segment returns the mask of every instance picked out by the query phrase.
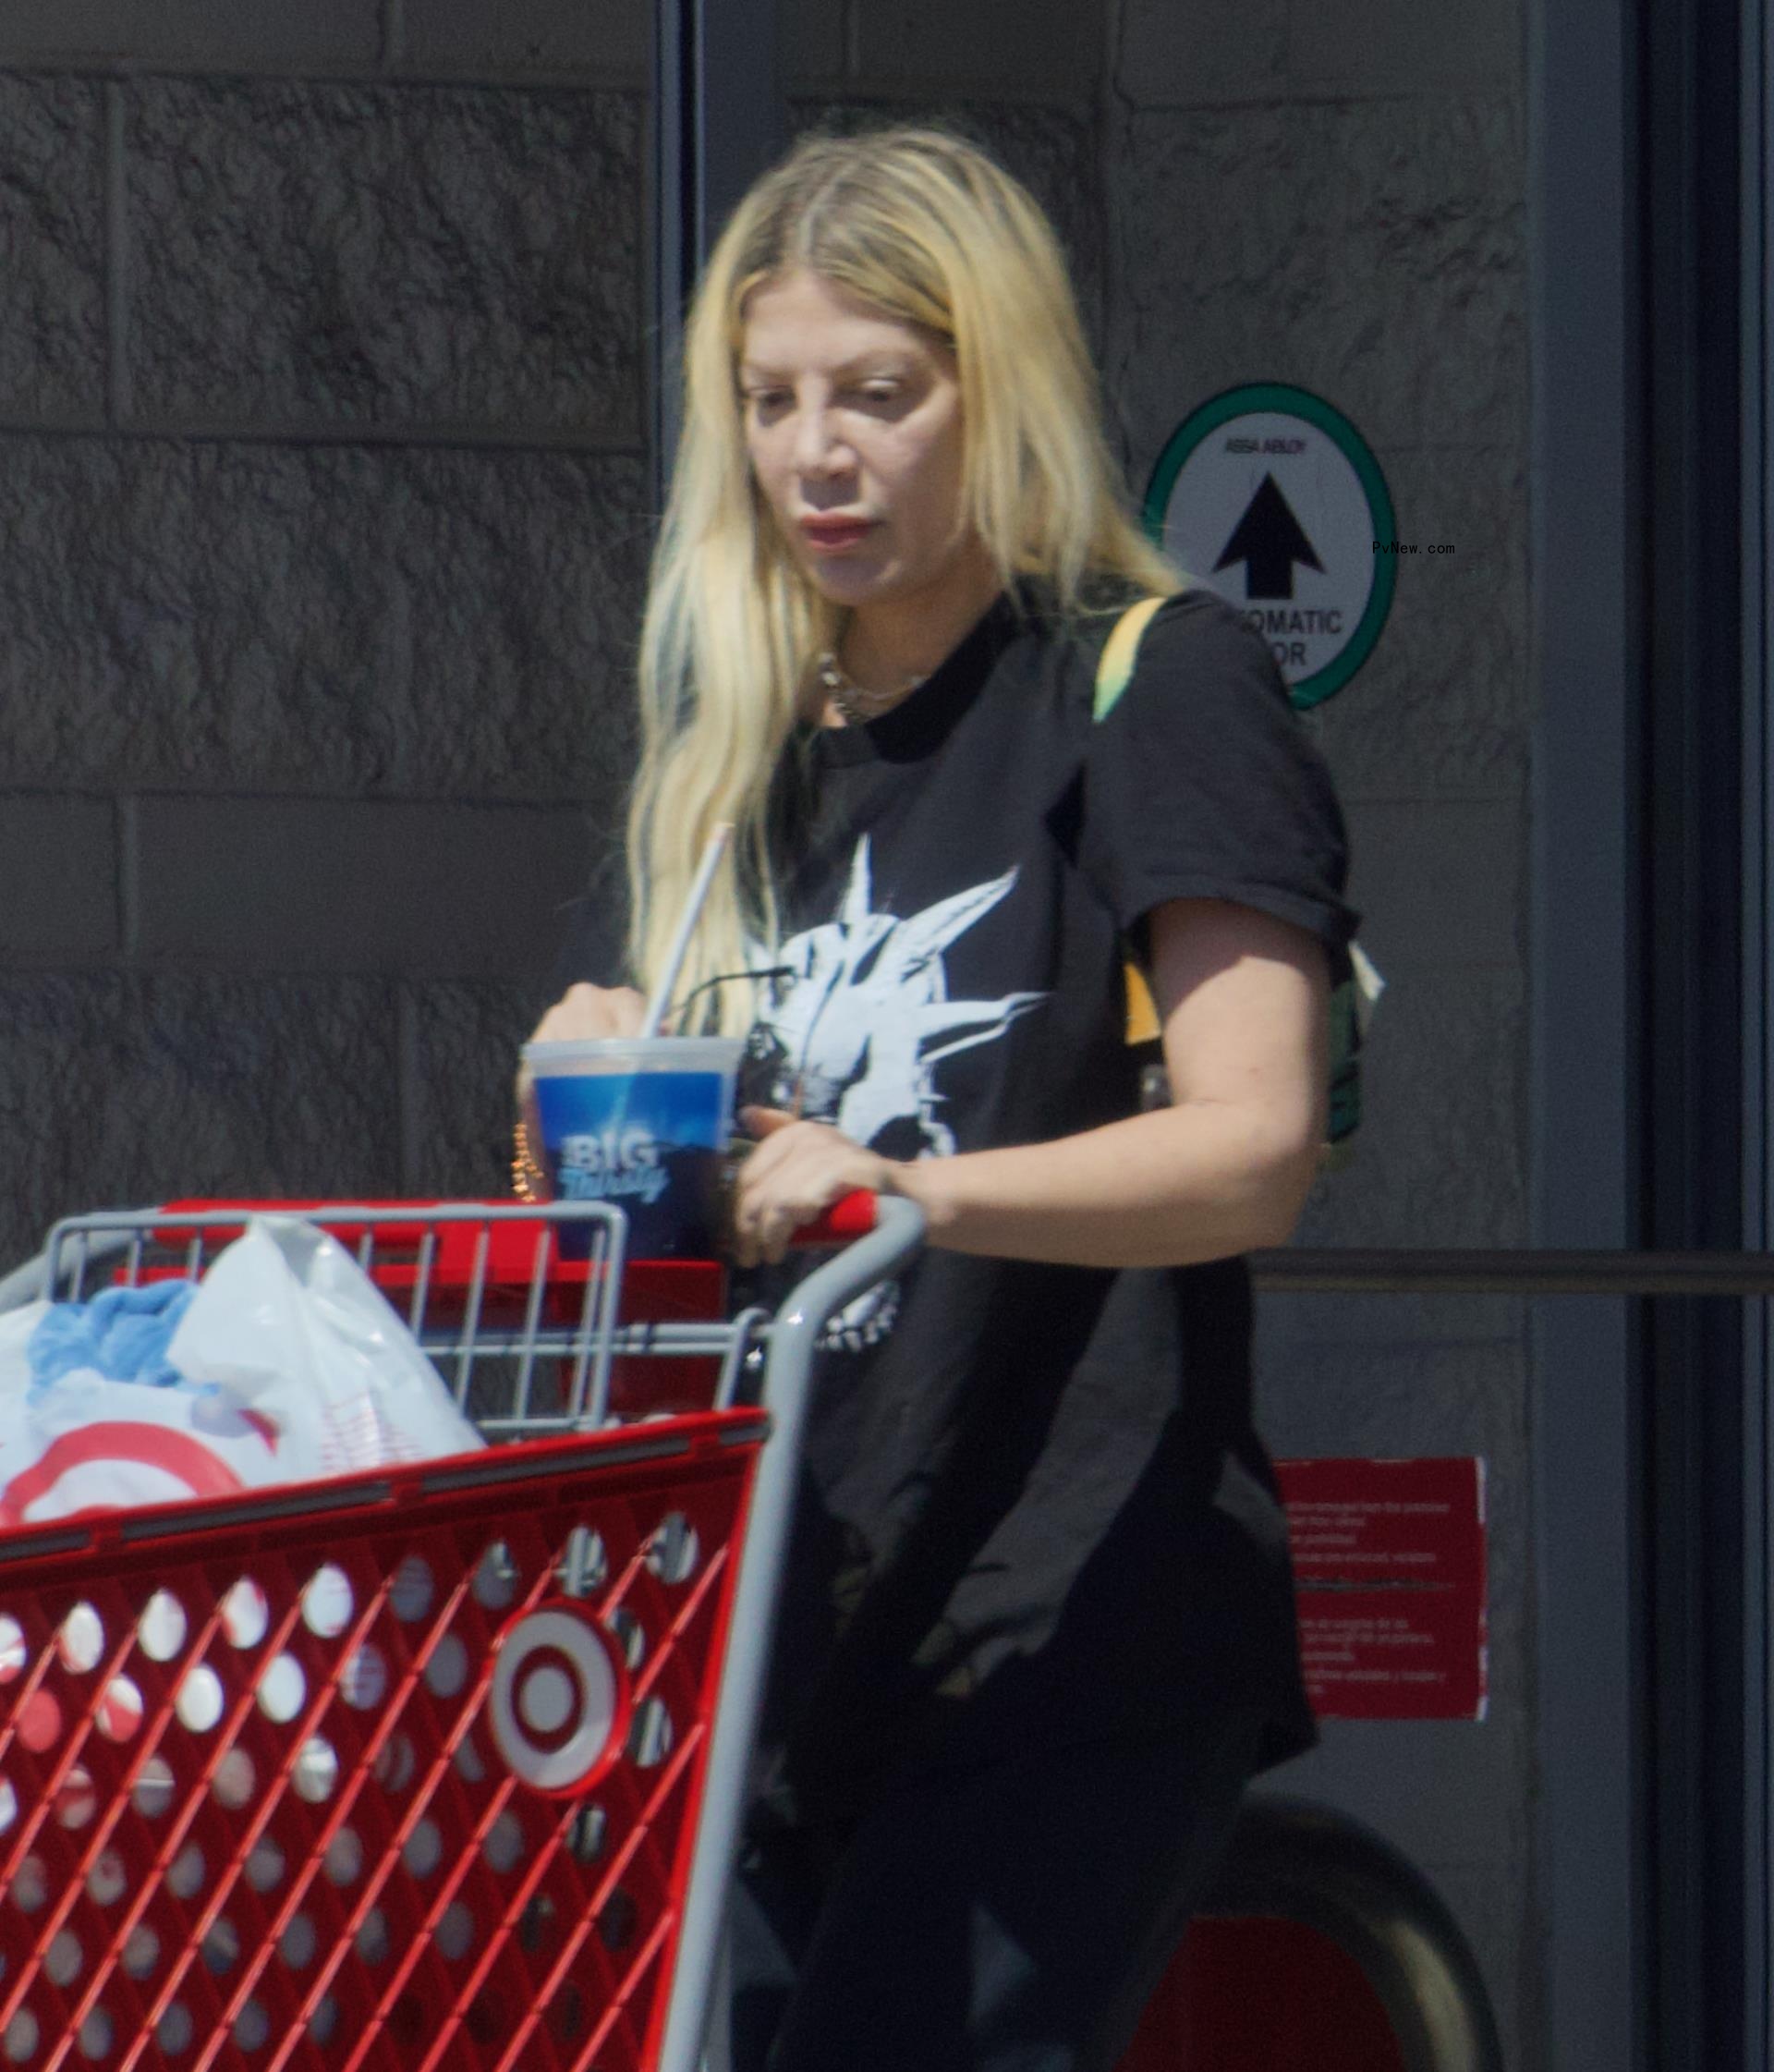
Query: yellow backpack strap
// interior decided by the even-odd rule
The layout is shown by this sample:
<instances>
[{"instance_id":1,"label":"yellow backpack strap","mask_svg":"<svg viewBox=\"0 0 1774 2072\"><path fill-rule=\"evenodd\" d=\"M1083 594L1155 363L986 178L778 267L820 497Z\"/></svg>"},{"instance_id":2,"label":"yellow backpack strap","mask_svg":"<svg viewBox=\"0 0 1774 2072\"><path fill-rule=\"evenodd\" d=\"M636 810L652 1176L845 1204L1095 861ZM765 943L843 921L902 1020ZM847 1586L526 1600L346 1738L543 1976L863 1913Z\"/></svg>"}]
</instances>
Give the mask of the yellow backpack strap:
<instances>
[{"instance_id":1,"label":"yellow backpack strap","mask_svg":"<svg viewBox=\"0 0 1774 2072\"><path fill-rule=\"evenodd\" d=\"M1096 675L1093 721L1101 722L1113 708L1130 682L1141 639L1150 620L1165 601L1164 597L1153 596L1142 599L1122 613L1100 653Z\"/></svg>"},{"instance_id":2,"label":"yellow backpack strap","mask_svg":"<svg viewBox=\"0 0 1774 2072\"><path fill-rule=\"evenodd\" d=\"M1125 1042L1131 1046L1155 1042L1161 1036L1161 1030L1155 1002L1144 974L1131 958L1124 963L1126 1003Z\"/></svg>"},{"instance_id":3,"label":"yellow backpack strap","mask_svg":"<svg viewBox=\"0 0 1774 2072\"><path fill-rule=\"evenodd\" d=\"M1148 623L1166 599L1152 595L1137 602L1122 614L1102 649L1096 672L1092 723L1102 721L1118 701L1131 679L1140 641ZM1131 958L1125 964L1126 1012L1125 1042L1131 1046L1156 1041L1161 1033L1157 1012L1147 981Z\"/></svg>"}]
</instances>

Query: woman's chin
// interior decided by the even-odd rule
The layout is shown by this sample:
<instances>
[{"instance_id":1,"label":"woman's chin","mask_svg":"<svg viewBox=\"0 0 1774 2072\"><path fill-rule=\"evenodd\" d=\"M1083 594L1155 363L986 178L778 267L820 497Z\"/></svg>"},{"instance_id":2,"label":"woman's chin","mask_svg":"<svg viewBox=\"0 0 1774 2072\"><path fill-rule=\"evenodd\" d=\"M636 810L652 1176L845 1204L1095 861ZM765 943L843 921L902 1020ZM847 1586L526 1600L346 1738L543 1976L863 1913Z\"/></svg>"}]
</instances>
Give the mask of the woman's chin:
<instances>
[{"instance_id":1,"label":"woman's chin","mask_svg":"<svg viewBox=\"0 0 1774 2072\"><path fill-rule=\"evenodd\" d=\"M824 600L835 607L853 611L883 601L892 596L893 586L879 568L846 566L840 557L832 556L802 561L805 575Z\"/></svg>"}]
</instances>

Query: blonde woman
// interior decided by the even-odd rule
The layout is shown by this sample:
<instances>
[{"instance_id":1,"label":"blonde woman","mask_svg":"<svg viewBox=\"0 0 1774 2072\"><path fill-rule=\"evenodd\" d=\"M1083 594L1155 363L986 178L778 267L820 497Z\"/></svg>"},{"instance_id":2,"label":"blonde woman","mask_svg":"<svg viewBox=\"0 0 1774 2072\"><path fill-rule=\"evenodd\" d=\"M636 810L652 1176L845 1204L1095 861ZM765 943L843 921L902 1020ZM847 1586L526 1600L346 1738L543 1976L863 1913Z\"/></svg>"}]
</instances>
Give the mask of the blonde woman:
<instances>
[{"instance_id":1,"label":"blonde woman","mask_svg":"<svg viewBox=\"0 0 1774 2072\"><path fill-rule=\"evenodd\" d=\"M645 746L628 832L629 923L623 979L648 985L711 825L739 830L693 956L678 1020L748 1035L752 1152L736 1193L737 1260L767 1274L798 1225L852 1188L909 1195L929 1216L930 1248L901 1283L839 1321L819 1382L767 1725L768 1782L753 1811L734 1924L733 2054L744 2072L1109 2072L1199 1895L1249 1774L1306 1744L1282 1520L1250 1417L1248 1250L1286 1237L1311 1181L1324 1129L1326 991L1351 934L1338 810L1263 646L1227 605L1185 583L1139 537L1117 495L1076 313L1051 230L1027 193L979 151L945 134L912 129L805 142L743 201L714 253L689 325L684 442L653 577L639 671ZM1124 1030L1123 955L1131 944L1149 976L1173 1099L1144 1113ZM639 1017L632 985L575 985L538 1033L625 1032ZM1098 656L1123 607L1161 594L1123 695L1093 720Z\"/></svg>"}]
</instances>

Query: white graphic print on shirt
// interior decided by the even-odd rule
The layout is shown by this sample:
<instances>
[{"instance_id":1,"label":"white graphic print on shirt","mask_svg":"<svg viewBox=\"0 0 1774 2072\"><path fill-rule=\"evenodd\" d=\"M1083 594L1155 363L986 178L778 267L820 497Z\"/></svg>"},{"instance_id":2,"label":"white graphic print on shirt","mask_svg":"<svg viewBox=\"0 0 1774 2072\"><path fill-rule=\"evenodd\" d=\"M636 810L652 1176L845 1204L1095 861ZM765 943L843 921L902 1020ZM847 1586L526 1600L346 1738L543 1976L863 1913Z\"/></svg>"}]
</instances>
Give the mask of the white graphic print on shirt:
<instances>
[{"instance_id":1,"label":"white graphic print on shirt","mask_svg":"<svg viewBox=\"0 0 1774 2072\"><path fill-rule=\"evenodd\" d=\"M1016 871L952 896L906 919L872 911L869 837L858 841L837 918L785 940L753 1035L775 1054L770 1103L831 1123L859 1144L869 1145L897 1122L916 1124L919 1156L945 1155L955 1150L954 1135L941 1118L934 1067L950 1055L1002 1037L1013 1020L1042 1003L1042 992L1014 993L994 1001L951 1001L942 953L1002 899L1015 884ZM891 1333L898 1312L899 1286L891 1281L858 1298L831 1320L821 1344L859 1353Z\"/></svg>"},{"instance_id":2,"label":"white graphic print on shirt","mask_svg":"<svg viewBox=\"0 0 1774 2072\"><path fill-rule=\"evenodd\" d=\"M941 954L1002 899L1015 884L1016 871L952 896L906 919L871 911L869 837L857 844L847 888L836 920L796 934L784 944L758 1028L781 1054L775 1096L808 1117L827 1120L865 1147L897 1121L917 1122L922 1155L947 1155L955 1142L940 1115L934 1067L952 1054L1001 1038L1013 1021L1042 1002L1044 993L1013 993L997 1000L951 1001Z\"/></svg>"}]
</instances>

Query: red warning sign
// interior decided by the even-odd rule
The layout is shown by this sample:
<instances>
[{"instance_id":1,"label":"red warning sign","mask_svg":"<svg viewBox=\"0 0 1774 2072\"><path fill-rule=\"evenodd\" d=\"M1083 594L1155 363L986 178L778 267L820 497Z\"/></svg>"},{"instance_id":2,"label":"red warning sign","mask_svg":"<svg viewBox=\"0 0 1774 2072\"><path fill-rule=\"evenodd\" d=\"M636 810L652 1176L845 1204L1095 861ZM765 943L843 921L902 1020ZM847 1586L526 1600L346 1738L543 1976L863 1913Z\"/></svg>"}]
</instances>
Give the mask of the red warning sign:
<instances>
[{"instance_id":1,"label":"red warning sign","mask_svg":"<svg viewBox=\"0 0 1774 2072\"><path fill-rule=\"evenodd\" d=\"M1321 1718L1483 1719L1487 1701L1485 1514L1484 1462L1464 1456L1407 1460L1328 1459L1277 1462L1295 1567L1300 1639L1308 1694Z\"/></svg>"}]
</instances>

